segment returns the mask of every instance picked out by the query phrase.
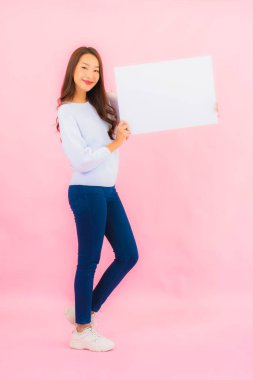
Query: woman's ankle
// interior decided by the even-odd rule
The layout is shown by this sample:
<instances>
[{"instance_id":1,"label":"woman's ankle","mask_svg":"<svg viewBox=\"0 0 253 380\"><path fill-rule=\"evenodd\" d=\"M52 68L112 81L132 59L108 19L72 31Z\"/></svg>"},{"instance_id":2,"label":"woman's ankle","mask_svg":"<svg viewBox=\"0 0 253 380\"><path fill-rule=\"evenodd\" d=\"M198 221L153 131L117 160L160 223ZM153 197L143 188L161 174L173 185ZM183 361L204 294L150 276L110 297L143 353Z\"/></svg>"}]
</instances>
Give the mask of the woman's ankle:
<instances>
[{"instance_id":1,"label":"woman's ankle","mask_svg":"<svg viewBox=\"0 0 253 380\"><path fill-rule=\"evenodd\" d=\"M85 328L91 327L93 326L89 323L90 324L80 324L82 325L78 324L76 327L76 329L78 332L82 332Z\"/></svg>"}]
</instances>

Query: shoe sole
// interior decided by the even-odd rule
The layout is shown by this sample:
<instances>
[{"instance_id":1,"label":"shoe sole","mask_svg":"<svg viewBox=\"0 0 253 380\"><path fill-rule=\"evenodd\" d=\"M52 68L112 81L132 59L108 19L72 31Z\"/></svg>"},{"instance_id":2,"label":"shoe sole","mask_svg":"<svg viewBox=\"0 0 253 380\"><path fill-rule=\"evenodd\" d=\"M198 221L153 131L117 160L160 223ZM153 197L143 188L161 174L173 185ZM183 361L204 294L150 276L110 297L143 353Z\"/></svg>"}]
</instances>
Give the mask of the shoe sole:
<instances>
[{"instance_id":1,"label":"shoe sole","mask_svg":"<svg viewBox=\"0 0 253 380\"><path fill-rule=\"evenodd\" d=\"M83 345L77 343L71 342L69 344L69 347L73 349L77 349L81 350L82 349L86 349L92 351L100 352L103 351L103 352L111 350L115 348L115 344L113 347L102 349L96 348L98 349L87 346L84 347Z\"/></svg>"}]
</instances>

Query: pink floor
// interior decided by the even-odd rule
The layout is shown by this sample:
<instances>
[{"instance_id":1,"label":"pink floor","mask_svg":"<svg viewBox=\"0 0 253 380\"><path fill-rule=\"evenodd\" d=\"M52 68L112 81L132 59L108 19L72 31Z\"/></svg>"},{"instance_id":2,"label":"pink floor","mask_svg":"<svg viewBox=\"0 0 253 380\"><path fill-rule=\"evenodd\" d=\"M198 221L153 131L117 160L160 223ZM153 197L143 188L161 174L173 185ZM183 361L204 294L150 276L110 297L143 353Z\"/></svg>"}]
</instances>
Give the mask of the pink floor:
<instances>
[{"instance_id":1,"label":"pink floor","mask_svg":"<svg viewBox=\"0 0 253 380\"><path fill-rule=\"evenodd\" d=\"M253 380L253 300L251 294L232 294L219 294L210 295L204 299L179 300L166 298L157 300L155 293L142 298L141 305L136 296L117 302L117 310L112 310L112 302L104 305L97 317L97 328L100 333L114 340L116 344L115 350L104 352L93 352L86 350L73 350L67 346L73 326L66 321L63 312L65 306L70 304L71 300L52 297L29 296L20 294L13 296L5 294L1 299L1 380L27 379L25 380L40 379L54 380L75 378L75 380L86 379L134 380L140 378L153 379L192 380ZM130 313L130 307L135 311Z\"/></svg>"}]
</instances>

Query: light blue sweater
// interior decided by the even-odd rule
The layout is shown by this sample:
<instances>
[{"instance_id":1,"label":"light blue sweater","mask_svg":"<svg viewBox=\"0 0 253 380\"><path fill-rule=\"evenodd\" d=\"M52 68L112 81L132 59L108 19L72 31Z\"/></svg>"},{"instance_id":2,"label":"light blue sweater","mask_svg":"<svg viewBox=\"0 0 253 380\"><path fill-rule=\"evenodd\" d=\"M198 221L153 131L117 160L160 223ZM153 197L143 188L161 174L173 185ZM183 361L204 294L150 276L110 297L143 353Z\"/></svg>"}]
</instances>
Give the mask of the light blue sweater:
<instances>
[{"instance_id":1,"label":"light blue sweater","mask_svg":"<svg viewBox=\"0 0 253 380\"><path fill-rule=\"evenodd\" d=\"M71 179L69 184L105 186L107 187L115 185L118 171L119 159L119 148L111 152L106 146L113 141L108 134L109 124L100 118L94 106L87 101L86 103L76 103L70 102L62 104L58 109L58 118L62 143L62 148L73 170ZM117 99L108 95L110 103L113 104L118 112Z\"/></svg>"}]
</instances>

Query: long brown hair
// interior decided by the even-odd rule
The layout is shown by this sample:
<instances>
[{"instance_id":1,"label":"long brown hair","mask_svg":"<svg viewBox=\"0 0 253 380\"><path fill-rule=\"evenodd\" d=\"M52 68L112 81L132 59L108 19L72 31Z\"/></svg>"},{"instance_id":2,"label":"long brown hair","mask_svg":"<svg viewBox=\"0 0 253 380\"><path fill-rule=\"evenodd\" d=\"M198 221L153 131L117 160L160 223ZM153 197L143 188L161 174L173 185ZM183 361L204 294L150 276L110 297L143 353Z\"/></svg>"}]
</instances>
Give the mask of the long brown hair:
<instances>
[{"instance_id":1,"label":"long brown hair","mask_svg":"<svg viewBox=\"0 0 253 380\"><path fill-rule=\"evenodd\" d=\"M108 134L112 140L113 138L113 134L117 124L119 122L117 113L113 105L110 105L108 99L105 89L104 84L103 68L102 61L100 55L96 49L92 47L78 47L71 55L67 67L61 90L61 95L57 100L58 104L57 109L59 108L61 104L65 101L73 98L75 92L74 71L82 55L88 53L92 54L98 59L99 65L99 79L95 86L91 90L87 92L87 99L95 108L99 116L105 121L112 126L108 129ZM56 130L60 132L59 122L57 115L56 122Z\"/></svg>"}]
</instances>

